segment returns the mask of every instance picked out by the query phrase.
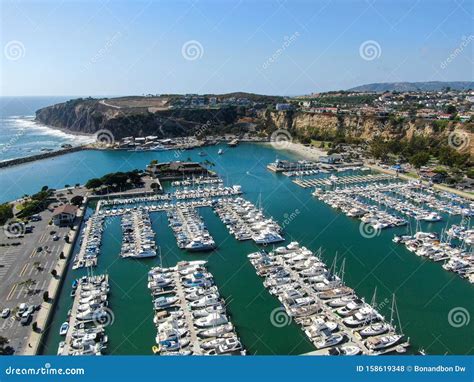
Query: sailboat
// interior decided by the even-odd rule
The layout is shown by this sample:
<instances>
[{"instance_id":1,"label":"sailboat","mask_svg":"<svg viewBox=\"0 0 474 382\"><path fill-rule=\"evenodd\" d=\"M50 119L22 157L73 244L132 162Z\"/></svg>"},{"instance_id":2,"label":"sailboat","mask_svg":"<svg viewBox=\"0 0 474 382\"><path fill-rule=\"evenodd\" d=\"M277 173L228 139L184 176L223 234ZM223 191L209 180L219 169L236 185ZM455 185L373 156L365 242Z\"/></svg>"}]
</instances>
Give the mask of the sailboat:
<instances>
[{"instance_id":1,"label":"sailboat","mask_svg":"<svg viewBox=\"0 0 474 382\"><path fill-rule=\"evenodd\" d=\"M404 336L403 333L399 334L395 334L395 327L393 326L394 314L396 311L397 318L401 332L401 325L397 307L396 308L395 294L393 294L392 302L390 324L390 326L394 331L380 337L373 338L369 338L366 342L367 348L373 351L383 351L399 343Z\"/></svg>"},{"instance_id":2,"label":"sailboat","mask_svg":"<svg viewBox=\"0 0 474 382\"><path fill-rule=\"evenodd\" d=\"M374 322L370 321L368 326L364 327L359 333L362 337L370 337L379 335L387 333L388 331L392 329L391 325L388 324L384 322ZM375 287L374 293L371 301L371 305L375 310L376 308L376 299L377 287Z\"/></svg>"}]
</instances>

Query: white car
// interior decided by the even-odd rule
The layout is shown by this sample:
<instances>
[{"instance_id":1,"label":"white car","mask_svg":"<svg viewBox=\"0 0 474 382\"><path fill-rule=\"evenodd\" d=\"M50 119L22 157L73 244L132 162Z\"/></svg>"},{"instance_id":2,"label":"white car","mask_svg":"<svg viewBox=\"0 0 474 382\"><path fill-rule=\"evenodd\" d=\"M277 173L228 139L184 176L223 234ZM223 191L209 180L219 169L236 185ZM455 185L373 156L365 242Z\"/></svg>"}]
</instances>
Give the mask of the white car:
<instances>
[{"instance_id":1,"label":"white car","mask_svg":"<svg viewBox=\"0 0 474 382\"><path fill-rule=\"evenodd\" d=\"M2 310L1 315L2 318L6 318L8 317L10 313L10 309L8 308L6 308Z\"/></svg>"}]
</instances>

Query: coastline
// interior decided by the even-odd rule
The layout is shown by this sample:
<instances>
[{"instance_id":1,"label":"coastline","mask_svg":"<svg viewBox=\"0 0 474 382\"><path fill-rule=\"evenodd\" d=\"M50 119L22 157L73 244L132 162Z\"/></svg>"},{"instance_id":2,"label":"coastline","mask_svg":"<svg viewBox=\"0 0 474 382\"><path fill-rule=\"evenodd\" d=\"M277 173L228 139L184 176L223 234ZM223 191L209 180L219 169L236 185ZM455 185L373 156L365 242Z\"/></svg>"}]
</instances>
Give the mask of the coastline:
<instances>
[{"instance_id":1,"label":"coastline","mask_svg":"<svg viewBox=\"0 0 474 382\"><path fill-rule=\"evenodd\" d=\"M284 142L280 144L275 144L271 142L265 142L264 145L271 145L276 151L287 151L300 156L308 160L318 160L320 156L328 155L327 153L319 148L306 146L300 143L288 142ZM398 174L394 171L382 168L378 166L365 163L365 165L373 170L391 175L395 175L405 180L410 181L418 180L427 186L428 182L421 179L419 177L415 178L402 174ZM438 190L452 193L470 200L474 200L474 195L470 193L440 184L434 184L433 187Z\"/></svg>"},{"instance_id":2,"label":"coastline","mask_svg":"<svg viewBox=\"0 0 474 382\"><path fill-rule=\"evenodd\" d=\"M59 131L65 134L71 135L77 137L87 137L92 138L96 135L93 133L88 133L80 132L72 130L65 128L49 125L46 124L36 119L36 116L34 116L33 122L37 124L39 124L50 129Z\"/></svg>"},{"instance_id":3,"label":"coastline","mask_svg":"<svg viewBox=\"0 0 474 382\"><path fill-rule=\"evenodd\" d=\"M313 146L309 147L300 143L288 142L263 142L264 145L268 146L272 146L275 150L280 151L285 151L290 152L308 160L318 160L320 156L324 156L328 154L320 149Z\"/></svg>"}]
</instances>

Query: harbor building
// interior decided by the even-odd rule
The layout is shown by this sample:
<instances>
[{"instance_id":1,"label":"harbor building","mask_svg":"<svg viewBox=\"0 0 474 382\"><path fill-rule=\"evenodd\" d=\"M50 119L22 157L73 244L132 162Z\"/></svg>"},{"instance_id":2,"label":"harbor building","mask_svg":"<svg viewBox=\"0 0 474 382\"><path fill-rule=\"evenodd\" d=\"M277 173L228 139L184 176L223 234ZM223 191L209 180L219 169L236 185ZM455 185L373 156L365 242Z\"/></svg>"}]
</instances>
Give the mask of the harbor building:
<instances>
[{"instance_id":1,"label":"harbor building","mask_svg":"<svg viewBox=\"0 0 474 382\"><path fill-rule=\"evenodd\" d=\"M67 225L72 224L74 220L76 215L77 207L69 204L65 204L65 205L58 206L54 211L52 217L54 225L59 226L63 226Z\"/></svg>"},{"instance_id":2,"label":"harbor building","mask_svg":"<svg viewBox=\"0 0 474 382\"><path fill-rule=\"evenodd\" d=\"M213 172L209 170L199 163L195 162L190 162L174 161L172 162L154 163L147 166L147 172L154 177L158 178L161 180L178 180L184 177L214 176Z\"/></svg>"}]
</instances>

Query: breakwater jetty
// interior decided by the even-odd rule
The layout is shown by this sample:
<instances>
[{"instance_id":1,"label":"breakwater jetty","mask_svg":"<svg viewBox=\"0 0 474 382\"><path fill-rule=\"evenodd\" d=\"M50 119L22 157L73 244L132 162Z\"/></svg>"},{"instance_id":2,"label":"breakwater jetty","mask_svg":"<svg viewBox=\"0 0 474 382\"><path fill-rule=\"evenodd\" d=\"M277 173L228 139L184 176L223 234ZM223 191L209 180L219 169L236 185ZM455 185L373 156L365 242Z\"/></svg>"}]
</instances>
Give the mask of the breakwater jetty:
<instances>
[{"instance_id":1,"label":"breakwater jetty","mask_svg":"<svg viewBox=\"0 0 474 382\"><path fill-rule=\"evenodd\" d=\"M46 159L67 154L76 152L84 150L92 150L96 149L86 145L81 145L83 146L79 146L47 152L26 157L7 160L0 162L0 168L5 168L9 167L39 160Z\"/></svg>"}]
</instances>

